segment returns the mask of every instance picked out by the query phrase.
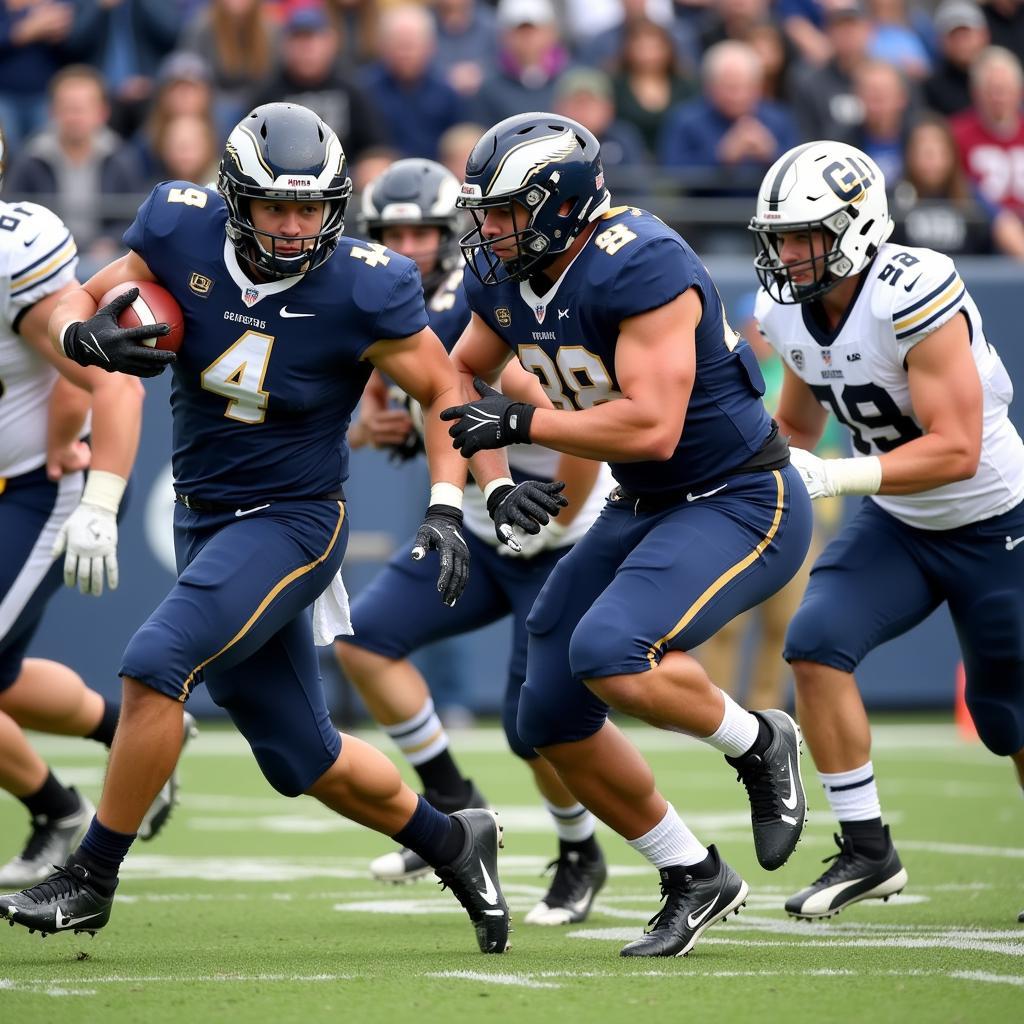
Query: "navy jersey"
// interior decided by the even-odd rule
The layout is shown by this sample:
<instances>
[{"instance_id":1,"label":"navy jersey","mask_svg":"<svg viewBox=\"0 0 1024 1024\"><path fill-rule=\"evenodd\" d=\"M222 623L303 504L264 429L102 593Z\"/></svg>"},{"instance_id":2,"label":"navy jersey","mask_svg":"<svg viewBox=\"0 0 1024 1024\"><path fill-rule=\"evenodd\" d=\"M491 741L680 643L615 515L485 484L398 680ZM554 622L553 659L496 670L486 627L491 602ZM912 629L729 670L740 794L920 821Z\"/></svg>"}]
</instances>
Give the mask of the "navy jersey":
<instances>
[{"instance_id":1,"label":"navy jersey","mask_svg":"<svg viewBox=\"0 0 1024 1024\"><path fill-rule=\"evenodd\" d=\"M706 268L686 242L654 215L635 208L619 207L606 212L588 241L564 274L541 296L526 282L509 282L486 287L471 274L465 275L470 307L510 346L525 367L535 373L556 409L579 410L622 397L615 374L615 353L621 321L663 305L693 286L700 294L704 311L696 333L696 375L680 441L670 460L610 464L614 476L625 489L636 494L664 492L719 478L747 462L770 438L774 425L763 404L764 382L751 348L729 327L718 292Z\"/></svg>"},{"instance_id":2,"label":"navy jersey","mask_svg":"<svg viewBox=\"0 0 1024 1024\"><path fill-rule=\"evenodd\" d=\"M172 369L173 467L176 490L205 500L240 504L255 498L319 496L335 491L348 474L347 426L372 368L361 356L377 340L407 337L427 327L419 274L413 262L378 245L344 237L326 263L305 276L254 284L245 274L225 233L226 206L217 192L181 182L158 184L123 237L184 309L184 342Z\"/></svg>"},{"instance_id":3,"label":"navy jersey","mask_svg":"<svg viewBox=\"0 0 1024 1024\"><path fill-rule=\"evenodd\" d=\"M471 313L464 284L465 264L447 275L427 303L427 311L430 327L439 338L447 351L451 352L469 322Z\"/></svg>"}]
</instances>

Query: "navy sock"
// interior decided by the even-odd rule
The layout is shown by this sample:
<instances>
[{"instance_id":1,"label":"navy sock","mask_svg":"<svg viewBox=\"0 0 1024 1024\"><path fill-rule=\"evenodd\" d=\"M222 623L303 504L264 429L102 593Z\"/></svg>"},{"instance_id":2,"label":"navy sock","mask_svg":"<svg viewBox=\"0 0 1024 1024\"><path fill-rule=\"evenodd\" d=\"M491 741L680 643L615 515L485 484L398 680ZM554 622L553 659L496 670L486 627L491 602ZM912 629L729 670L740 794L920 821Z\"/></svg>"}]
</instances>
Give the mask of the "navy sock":
<instances>
[{"instance_id":1,"label":"navy sock","mask_svg":"<svg viewBox=\"0 0 1024 1024\"><path fill-rule=\"evenodd\" d=\"M403 828L393 837L397 843L413 851L434 867L446 866L457 857L462 847L465 832L458 820L439 812L421 796L413 815Z\"/></svg>"},{"instance_id":2,"label":"navy sock","mask_svg":"<svg viewBox=\"0 0 1024 1024\"><path fill-rule=\"evenodd\" d=\"M25 806L34 818L42 816L51 819L61 818L74 813L80 807L80 801L76 792L63 786L50 770L41 788L34 793L18 798Z\"/></svg>"},{"instance_id":3,"label":"navy sock","mask_svg":"<svg viewBox=\"0 0 1024 1024\"><path fill-rule=\"evenodd\" d=\"M856 851L870 858L879 859L883 858L887 853L890 841L888 833L880 817L874 819L859 821L840 821L842 834L851 838Z\"/></svg>"},{"instance_id":4,"label":"navy sock","mask_svg":"<svg viewBox=\"0 0 1024 1024\"><path fill-rule=\"evenodd\" d=\"M559 839L559 850L561 856L575 851L585 860L596 860L600 858L601 852L594 835L592 835L583 841L568 841L563 839Z\"/></svg>"},{"instance_id":5,"label":"navy sock","mask_svg":"<svg viewBox=\"0 0 1024 1024\"><path fill-rule=\"evenodd\" d=\"M434 793L457 800L468 798L470 784L462 775L448 748L433 758L413 767L426 789Z\"/></svg>"},{"instance_id":6,"label":"navy sock","mask_svg":"<svg viewBox=\"0 0 1024 1024\"><path fill-rule=\"evenodd\" d=\"M112 744L120 713L120 704L112 703L105 699L102 717L96 727L86 738L94 740L103 744L109 748Z\"/></svg>"},{"instance_id":7,"label":"navy sock","mask_svg":"<svg viewBox=\"0 0 1024 1024\"><path fill-rule=\"evenodd\" d=\"M86 867L100 881L108 885L115 884L120 866L136 837L136 834L126 834L113 831L105 826L94 816L87 832L79 848L72 856Z\"/></svg>"}]
</instances>

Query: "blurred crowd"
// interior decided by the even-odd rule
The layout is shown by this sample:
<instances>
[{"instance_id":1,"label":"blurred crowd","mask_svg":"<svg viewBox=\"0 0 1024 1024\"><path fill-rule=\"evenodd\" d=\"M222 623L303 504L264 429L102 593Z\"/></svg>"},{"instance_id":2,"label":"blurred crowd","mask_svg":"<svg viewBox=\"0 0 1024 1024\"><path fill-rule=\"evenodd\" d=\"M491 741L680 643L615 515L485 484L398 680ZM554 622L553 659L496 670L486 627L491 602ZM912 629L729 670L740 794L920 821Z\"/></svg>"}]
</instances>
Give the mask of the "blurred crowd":
<instances>
[{"instance_id":1,"label":"blurred crowd","mask_svg":"<svg viewBox=\"0 0 1024 1024\"><path fill-rule=\"evenodd\" d=\"M872 155L887 175L898 226L897 240L957 255L1000 253L1024 260L1024 0L531 0L430 0L420 3L361 0L0 0L0 119L8 146L4 198L37 198L61 212L91 263L120 250L120 234L151 184L166 179L211 182L228 129L254 105L275 100L299 102L316 110L343 139L357 191L395 157L420 156L441 160L461 178L467 155L484 128L509 115L535 109L554 110L584 123L602 142L607 177L616 197L651 208L709 249L728 249L742 232L758 181L777 156L801 140L832 138L851 142Z\"/></svg>"}]
</instances>

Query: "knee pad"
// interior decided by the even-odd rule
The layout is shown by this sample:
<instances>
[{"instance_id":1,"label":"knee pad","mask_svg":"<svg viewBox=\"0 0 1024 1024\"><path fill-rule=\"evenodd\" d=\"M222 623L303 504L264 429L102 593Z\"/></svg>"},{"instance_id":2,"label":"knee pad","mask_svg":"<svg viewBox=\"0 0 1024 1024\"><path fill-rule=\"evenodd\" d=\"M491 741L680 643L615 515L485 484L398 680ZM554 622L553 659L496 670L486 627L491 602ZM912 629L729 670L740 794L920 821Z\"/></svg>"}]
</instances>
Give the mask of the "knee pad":
<instances>
[{"instance_id":1,"label":"knee pad","mask_svg":"<svg viewBox=\"0 0 1024 1024\"><path fill-rule=\"evenodd\" d=\"M516 685L511 682L506 692L502 713L502 723L510 750L518 757L524 760L531 760L538 757L533 747L524 742L518 731L518 718L522 688L522 684Z\"/></svg>"},{"instance_id":2,"label":"knee pad","mask_svg":"<svg viewBox=\"0 0 1024 1024\"><path fill-rule=\"evenodd\" d=\"M804 601L793 617L786 631L783 656L787 662L805 660L847 672L853 672L859 660L849 649L851 638L844 630L842 616L826 610L823 604L813 601Z\"/></svg>"}]
</instances>

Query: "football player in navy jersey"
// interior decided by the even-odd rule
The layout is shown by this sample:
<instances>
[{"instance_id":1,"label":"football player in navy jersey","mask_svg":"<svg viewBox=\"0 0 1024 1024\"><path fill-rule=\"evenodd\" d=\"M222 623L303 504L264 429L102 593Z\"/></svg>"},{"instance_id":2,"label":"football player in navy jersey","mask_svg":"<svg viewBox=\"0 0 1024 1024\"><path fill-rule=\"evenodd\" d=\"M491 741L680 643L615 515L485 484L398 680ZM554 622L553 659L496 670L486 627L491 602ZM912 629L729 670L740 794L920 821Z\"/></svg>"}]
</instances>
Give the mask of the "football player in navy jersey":
<instances>
[{"instance_id":1,"label":"football player in navy jersey","mask_svg":"<svg viewBox=\"0 0 1024 1024\"><path fill-rule=\"evenodd\" d=\"M739 875L692 833L657 789L645 760L607 716L610 706L656 726L696 735L724 754L749 792L757 860L769 870L782 866L796 845L805 820L797 725L783 711L746 712L715 686L689 652L727 621L788 582L805 557L812 528L809 497L760 398L765 386L751 349L728 325L714 282L688 245L659 219L637 208L611 207L595 136L570 119L539 112L505 119L486 133L471 154L459 201L474 217L477 227L463 239L472 322L452 353L468 402L442 413L463 456L528 440L571 454L609 461L618 486L596 523L553 570L529 617L528 668L517 721L520 737L553 764L572 793L660 870L664 903L647 934L622 948L625 956L684 955L707 927L740 908L749 889ZM489 386L513 354L540 378L547 399L544 405L513 401Z\"/></svg>"},{"instance_id":2,"label":"football player in navy jersey","mask_svg":"<svg viewBox=\"0 0 1024 1024\"><path fill-rule=\"evenodd\" d=\"M509 913L496 874L500 828L487 809L442 815L407 787L386 757L358 739L340 736L329 720L320 680L309 607L324 594L312 618L332 640L344 620L344 593L337 576L349 531L341 487L347 473L346 427L373 364L385 372L422 404L432 480L431 503L412 550L414 559L436 549L442 566L437 586L446 604L454 604L466 582L469 555L460 531L464 466L446 442L438 412L458 384L447 353L427 326L418 273L411 260L341 235L351 187L339 138L312 112L298 105L268 104L248 114L228 137L216 191L179 182L158 184L124 236L130 251L62 300L51 318L51 338L75 361L150 375L174 361L172 393L177 584L129 643L123 657L124 703L100 806L80 847L53 876L28 891L0 898L0 914L33 930L96 930L108 921L119 869L147 805L167 777L180 746L183 702L202 681L243 733L269 783L286 796L309 793L334 810L416 849L467 909L483 953L505 951ZM120 329L115 318L132 291L97 312L97 298L115 285L132 280L160 280L184 309L187 339L177 358L136 342L165 333L166 324ZM509 530L521 514L513 493L494 521Z\"/></svg>"},{"instance_id":3,"label":"football player in navy jersey","mask_svg":"<svg viewBox=\"0 0 1024 1024\"><path fill-rule=\"evenodd\" d=\"M410 562L401 549L352 606L353 635L336 642L340 663L375 718L398 745L422 780L428 801L446 811L487 805L482 795L461 773L449 749L449 737L436 712L427 683L408 657L429 642L465 633L509 616L513 618L513 649L505 683L502 719L511 749L530 766L560 841L549 890L525 918L527 923L558 925L583 921L606 878L606 866L595 836L595 817L568 792L549 763L520 741L516 727L519 697L526 670L526 617L551 569L596 518L611 483L602 464L525 445L507 453L512 471L520 477L564 480L569 507L536 536L520 539L524 550L516 556L495 537L482 494L475 487L466 491L465 532L475 570L455 612L426 601L433 584L428 566ZM458 246L460 216L455 206L460 182L442 165L422 159L407 159L392 164L362 194L362 224L367 236L418 261L431 325L447 349L453 347L471 317L462 280L465 268ZM419 434L407 412L388 407L388 386L375 372L363 398L359 419L372 442L405 453L416 450ZM431 867L409 848L381 855L371 863L371 873L380 880L401 882L427 874ZM536 390L537 380L515 364L520 384Z\"/></svg>"}]
</instances>

